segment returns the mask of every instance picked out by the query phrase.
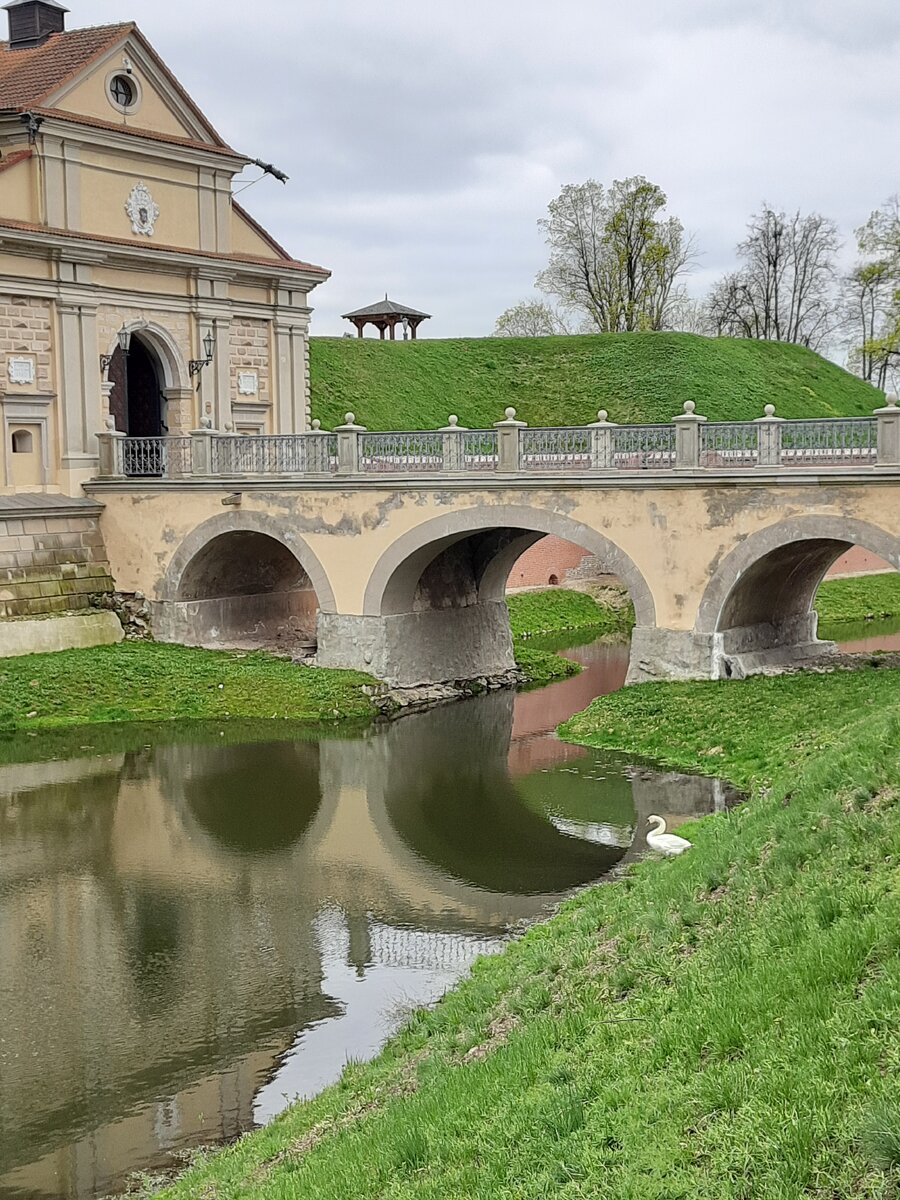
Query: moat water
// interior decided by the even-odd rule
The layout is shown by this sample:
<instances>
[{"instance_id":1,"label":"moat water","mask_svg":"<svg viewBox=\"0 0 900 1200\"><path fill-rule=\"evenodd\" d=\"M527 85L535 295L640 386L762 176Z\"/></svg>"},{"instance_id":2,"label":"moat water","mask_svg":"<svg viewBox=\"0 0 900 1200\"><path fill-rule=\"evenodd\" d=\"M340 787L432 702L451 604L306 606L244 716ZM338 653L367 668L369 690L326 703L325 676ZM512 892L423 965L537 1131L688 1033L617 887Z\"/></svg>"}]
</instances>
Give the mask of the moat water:
<instances>
[{"instance_id":1,"label":"moat water","mask_svg":"<svg viewBox=\"0 0 900 1200\"><path fill-rule=\"evenodd\" d=\"M343 733L311 740L273 736L272 724L87 729L29 739L20 761L0 766L0 1192L2 1200L88 1199L121 1191L134 1173L169 1169L194 1147L229 1140L271 1118L295 1097L308 1097L338 1077L347 1060L372 1056L413 1006L434 1002L482 954L497 951L518 928L546 914L561 899L643 853L645 819L657 811L672 825L726 805L729 793L716 781L658 772L561 742L552 732L560 722L624 682L628 647L595 643L566 651L586 668L575 678L524 694L497 693L413 716L351 736Z\"/></svg>"}]
</instances>

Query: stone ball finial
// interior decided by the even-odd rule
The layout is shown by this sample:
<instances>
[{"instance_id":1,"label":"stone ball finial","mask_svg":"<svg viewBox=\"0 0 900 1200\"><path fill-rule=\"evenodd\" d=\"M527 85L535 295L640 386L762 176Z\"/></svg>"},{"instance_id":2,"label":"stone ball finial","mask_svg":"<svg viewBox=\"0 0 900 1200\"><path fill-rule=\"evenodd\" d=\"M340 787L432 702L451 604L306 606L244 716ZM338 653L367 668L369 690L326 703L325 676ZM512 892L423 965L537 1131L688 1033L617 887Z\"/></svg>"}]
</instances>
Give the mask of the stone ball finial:
<instances>
[{"instance_id":1,"label":"stone ball finial","mask_svg":"<svg viewBox=\"0 0 900 1200\"><path fill-rule=\"evenodd\" d=\"M225 429L227 433L232 433L234 429L234 424L231 422L226 422Z\"/></svg>"},{"instance_id":2,"label":"stone ball finial","mask_svg":"<svg viewBox=\"0 0 900 1200\"><path fill-rule=\"evenodd\" d=\"M104 423L107 430L113 432L115 431L115 419L112 415L108 415L105 419Z\"/></svg>"},{"instance_id":3,"label":"stone ball finial","mask_svg":"<svg viewBox=\"0 0 900 1200\"><path fill-rule=\"evenodd\" d=\"M607 422L608 418L608 410L602 409L598 411L598 418L599 422L603 423Z\"/></svg>"},{"instance_id":4,"label":"stone ball finial","mask_svg":"<svg viewBox=\"0 0 900 1200\"><path fill-rule=\"evenodd\" d=\"M686 414L691 415L695 412L696 407L696 403L692 400L684 401L683 409Z\"/></svg>"},{"instance_id":5,"label":"stone ball finial","mask_svg":"<svg viewBox=\"0 0 900 1200\"><path fill-rule=\"evenodd\" d=\"M505 415L506 419L511 421L515 419L517 411L514 407L507 407L505 410Z\"/></svg>"},{"instance_id":6,"label":"stone ball finial","mask_svg":"<svg viewBox=\"0 0 900 1200\"><path fill-rule=\"evenodd\" d=\"M346 412L344 419L346 425L355 425L355 414L352 412Z\"/></svg>"},{"instance_id":7,"label":"stone ball finial","mask_svg":"<svg viewBox=\"0 0 900 1200\"><path fill-rule=\"evenodd\" d=\"M898 397L896 393L891 392L886 394L887 406L890 407L896 407L898 404Z\"/></svg>"},{"instance_id":8,"label":"stone ball finial","mask_svg":"<svg viewBox=\"0 0 900 1200\"><path fill-rule=\"evenodd\" d=\"M313 431L319 431L321 427L321 421L318 419L313 419L311 423L311 427Z\"/></svg>"},{"instance_id":9,"label":"stone ball finial","mask_svg":"<svg viewBox=\"0 0 900 1200\"><path fill-rule=\"evenodd\" d=\"M201 428L208 429L212 428L212 422L210 416L204 415L201 419L200 424Z\"/></svg>"},{"instance_id":10,"label":"stone ball finial","mask_svg":"<svg viewBox=\"0 0 900 1200\"><path fill-rule=\"evenodd\" d=\"M767 403L764 408L765 416L769 418L773 417L775 413L775 405L771 403Z\"/></svg>"},{"instance_id":11,"label":"stone ball finial","mask_svg":"<svg viewBox=\"0 0 900 1200\"><path fill-rule=\"evenodd\" d=\"M448 415L448 425L451 427L456 427L458 424L458 416L454 414Z\"/></svg>"}]
</instances>

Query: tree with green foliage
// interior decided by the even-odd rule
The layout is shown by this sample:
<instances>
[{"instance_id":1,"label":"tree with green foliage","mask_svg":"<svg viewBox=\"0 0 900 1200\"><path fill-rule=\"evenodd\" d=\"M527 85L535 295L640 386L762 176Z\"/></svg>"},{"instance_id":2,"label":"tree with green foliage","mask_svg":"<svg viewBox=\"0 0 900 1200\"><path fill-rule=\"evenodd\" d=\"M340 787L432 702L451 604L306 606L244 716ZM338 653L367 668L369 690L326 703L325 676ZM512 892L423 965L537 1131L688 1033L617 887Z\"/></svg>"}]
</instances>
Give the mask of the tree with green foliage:
<instances>
[{"instance_id":1,"label":"tree with green foliage","mask_svg":"<svg viewBox=\"0 0 900 1200\"><path fill-rule=\"evenodd\" d=\"M871 214L867 222L856 233L860 259L845 281L844 314L850 342L849 364L866 380L882 390L888 385L890 374L900 361L900 196L896 195Z\"/></svg>"},{"instance_id":2,"label":"tree with green foliage","mask_svg":"<svg viewBox=\"0 0 900 1200\"><path fill-rule=\"evenodd\" d=\"M750 218L747 237L736 249L744 265L723 277L713 288L707 301L710 323L718 335L789 342L817 349L825 344L838 323L836 257L840 242L836 224L818 213L789 215L764 204L761 211Z\"/></svg>"},{"instance_id":3,"label":"tree with green foliage","mask_svg":"<svg viewBox=\"0 0 900 1200\"><path fill-rule=\"evenodd\" d=\"M557 311L545 301L533 300L524 300L504 311L497 319L493 336L518 337L533 337L566 334L568 330L565 323Z\"/></svg>"},{"instance_id":4,"label":"tree with green foliage","mask_svg":"<svg viewBox=\"0 0 900 1200\"><path fill-rule=\"evenodd\" d=\"M678 218L661 216L668 200L663 190L640 175L614 182L608 189L595 180L565 186L539 223L550 249L550 264L537 277L537 287L546 294L556 297L565 310L582 315L597 332L628 332L664 329L668 312L678 293L677 284L690 265L694 246Z\"/></svg>"}]
</instances>

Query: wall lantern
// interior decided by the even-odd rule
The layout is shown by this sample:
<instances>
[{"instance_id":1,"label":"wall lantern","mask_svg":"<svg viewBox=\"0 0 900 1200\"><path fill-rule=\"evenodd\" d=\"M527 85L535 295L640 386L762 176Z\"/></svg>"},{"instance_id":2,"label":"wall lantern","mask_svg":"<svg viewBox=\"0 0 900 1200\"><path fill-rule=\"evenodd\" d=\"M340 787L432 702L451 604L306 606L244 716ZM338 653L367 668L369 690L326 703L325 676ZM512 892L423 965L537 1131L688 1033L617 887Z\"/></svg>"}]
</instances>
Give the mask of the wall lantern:
<instances>
[{"instance_id":1,"label":"wall lantern","mask_svg":"<svg viewBox=\"0 0 900 1200\"><path fill-rule=\"evenodd\" d=\"M210 330L203 339L202 344L206 355L205 359L193 360L189 361L189 372L191 377L200 373L202 369L211 363L216 344L216 338Z\"/></svg>"},{"instance_id":2,"label":"wall lantern","mask_svg":"<svg viewBox=\"0 0 900 1200\"><path fill-rule=\"evenodd\" d=\"M129 353L132 334L123 324L117 335L118 348L126 357ZM101 374L105 374L108 370L114 356L111 354L104 354L100 356L100 364Z\"/></svg>"}]
</instances>

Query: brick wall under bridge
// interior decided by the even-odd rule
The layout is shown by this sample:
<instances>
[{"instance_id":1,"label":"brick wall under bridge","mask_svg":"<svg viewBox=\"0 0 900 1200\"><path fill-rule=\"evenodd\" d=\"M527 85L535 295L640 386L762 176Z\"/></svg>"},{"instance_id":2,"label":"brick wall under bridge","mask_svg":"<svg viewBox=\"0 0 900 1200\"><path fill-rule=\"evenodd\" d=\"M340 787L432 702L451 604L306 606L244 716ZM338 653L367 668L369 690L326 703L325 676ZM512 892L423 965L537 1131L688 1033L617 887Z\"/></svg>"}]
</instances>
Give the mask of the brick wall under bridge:
<instances>
[{"instance_id":1,"label":"brick wall under bridge","mask_svg":"<svg viewBox=\"0 0 900 1200\"><path fill-rule=\"evenodd\" d=\"M312 594L318 605L319 662L366 670L399 686L501 674L513 665L512 647L503 595L511 566L525 549L547 534L575 543L603 562L629 588L637 614L629 679L707 678L748 672L821 653L812 603L821 576L854 544L900 567L900 468L886 466L793 472L763 469L742 473L674 472L619 476L413 479L360 478L111 480L87 484L88 493L103 503L102 531L118 589L144 592L152 601L156 634L163 639L215 643L207 617L211 600L220 621L231 606L290 614L295 604L307 615ZM237 555L243 563L237 579L232 565Z\"/></svg>"}]
</instances>

